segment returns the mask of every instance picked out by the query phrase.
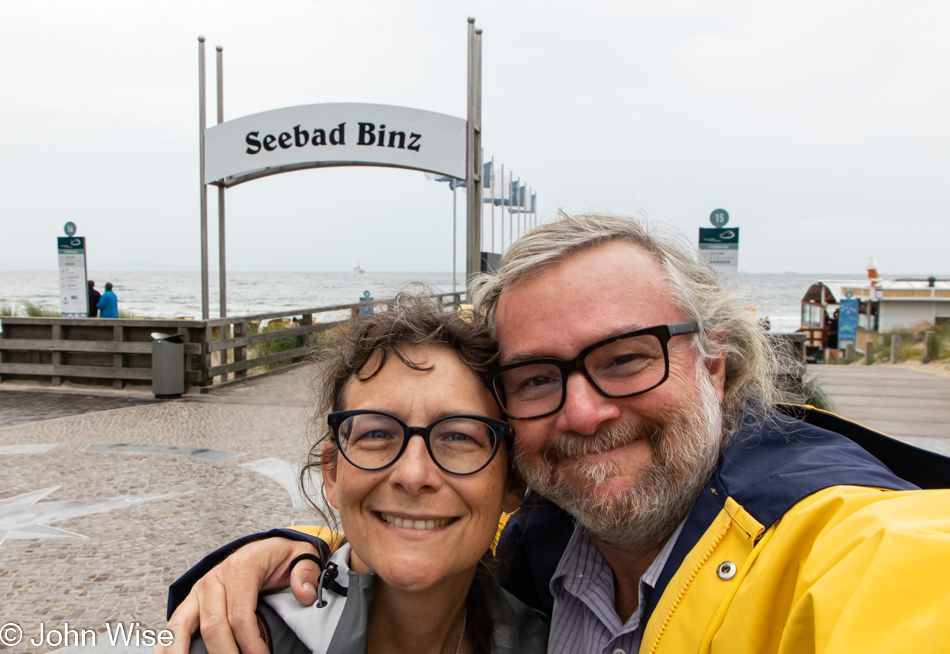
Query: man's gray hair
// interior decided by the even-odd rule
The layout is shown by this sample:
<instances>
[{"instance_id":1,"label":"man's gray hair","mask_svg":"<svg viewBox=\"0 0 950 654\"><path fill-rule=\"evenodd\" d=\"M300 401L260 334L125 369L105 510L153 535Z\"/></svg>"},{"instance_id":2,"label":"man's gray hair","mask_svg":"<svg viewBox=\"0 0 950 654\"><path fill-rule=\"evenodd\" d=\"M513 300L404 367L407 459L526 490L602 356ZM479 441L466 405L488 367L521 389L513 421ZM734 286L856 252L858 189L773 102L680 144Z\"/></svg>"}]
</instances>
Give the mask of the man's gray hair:
<instances>
[{"instance_id":1,"label":"man's gray hair","mask_svg":"<svg viewBox=\"0 0 950 654\"><path fill-rule=\"evenodd\" d=\"M554 267L576 252L615 240L630 242L651 254L665 273L672 300L687 321L697 321L701 330L692 340L701 363L724 355L726 359L726 375L723 408L724 427L729 434L753 406L782 399L774 380L779 358L762 329L750 315L739 295L725 288L714 271L700 259L696 250L681 234L661 227L649 220L606 214L569 215L561 211L557 221L541 225L516 241L502 258L497 275L479 275L472 280L470 297L476 311L487 317L493 330L500 296L505 289Z\"/></svg>"}]
</instances>

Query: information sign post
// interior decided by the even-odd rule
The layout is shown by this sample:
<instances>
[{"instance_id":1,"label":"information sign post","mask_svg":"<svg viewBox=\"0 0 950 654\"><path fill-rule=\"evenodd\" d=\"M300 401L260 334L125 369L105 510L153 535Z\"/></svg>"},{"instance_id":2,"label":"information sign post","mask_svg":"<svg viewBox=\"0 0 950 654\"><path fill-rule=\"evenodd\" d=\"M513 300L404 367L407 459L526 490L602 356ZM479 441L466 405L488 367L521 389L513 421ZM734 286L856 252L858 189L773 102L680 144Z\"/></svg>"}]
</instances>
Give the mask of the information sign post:
<instances>
[{"instance_id":1,"label":"information sign post","mask_svg":"<svg viewBox=\"0 0 950 654\"><path fill-rule=\"evenodd\" d=\"M846 298L841 300L839 306L838 339L840 348L844 348L846 342L856 343L858 327L859 299Z\"/></svg>"},{"instance_id":2,"label":"information sign post","mask_svg":"<svg viewBox=\"0 0 950 654\"><path fill-rule=\"evenodd\" d=\"M85 251L85 238L75 236L57 237L58 244L60 315L65 318L84 318L88 316L87 273ZM72 230L75 234L75 225Z\"/></svg>"},{"instance_id":3,"label":"information sign post","mask_svg":"<svg viewBox=\"0 0 950 654\"><path fill-rule=\"evenodd\" d=\"M739 228L699 228L699 250L706 262L723 277L738 277Z\"/></svg>"}]
</instances>

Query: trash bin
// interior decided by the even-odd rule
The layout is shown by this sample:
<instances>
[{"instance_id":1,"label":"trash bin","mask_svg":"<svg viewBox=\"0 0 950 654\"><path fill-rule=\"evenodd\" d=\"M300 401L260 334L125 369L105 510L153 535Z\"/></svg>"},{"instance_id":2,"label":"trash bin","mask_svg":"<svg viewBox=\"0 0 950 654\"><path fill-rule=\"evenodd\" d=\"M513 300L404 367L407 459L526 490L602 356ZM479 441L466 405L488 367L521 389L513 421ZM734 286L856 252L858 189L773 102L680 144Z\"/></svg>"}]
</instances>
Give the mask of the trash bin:
<instances>
[{"instance_id":1,"label":"trash bin","mask_svg":"<svg viewBox=\"0 0 950 654\"><path fill-rule=\"evenodd\" d=\"M179 333L170 335L155 332L151 334L153 339L152 350L152 389L155 397L161 399L179 398L185 391L184 360L184 346L182 337Z\"/></svg>"}]
</instances>

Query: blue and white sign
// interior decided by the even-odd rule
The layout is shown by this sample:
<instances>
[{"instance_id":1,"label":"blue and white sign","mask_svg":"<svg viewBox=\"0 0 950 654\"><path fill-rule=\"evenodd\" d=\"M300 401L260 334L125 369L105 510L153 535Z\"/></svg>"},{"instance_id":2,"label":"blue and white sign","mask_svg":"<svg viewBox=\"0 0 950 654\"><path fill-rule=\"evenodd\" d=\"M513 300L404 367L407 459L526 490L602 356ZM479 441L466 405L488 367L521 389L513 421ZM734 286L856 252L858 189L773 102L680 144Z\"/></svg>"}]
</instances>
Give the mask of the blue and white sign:
<instances>
[{"instance_id":1,"label":"blue and white sign","mask_svg":"<svg viewBox=\"0 0 950 654\"><path fill-rule=\"evenodd\" d=\"M859 299L844 299L840 301L839 310L838 337L839 342L844 341L857 341Z\"/></svg>"},{"instance_id":2,"label":"blue and white sign","mask_svg":"<svg viewBox=\"0 0 950 654\"><path fill-rule=\"evenodd\" d=\"M66 318L83 318L88 317L87 275L85 253L85 238L73 236L58 237L60 316Z\"/></svg>"}]
</instances>

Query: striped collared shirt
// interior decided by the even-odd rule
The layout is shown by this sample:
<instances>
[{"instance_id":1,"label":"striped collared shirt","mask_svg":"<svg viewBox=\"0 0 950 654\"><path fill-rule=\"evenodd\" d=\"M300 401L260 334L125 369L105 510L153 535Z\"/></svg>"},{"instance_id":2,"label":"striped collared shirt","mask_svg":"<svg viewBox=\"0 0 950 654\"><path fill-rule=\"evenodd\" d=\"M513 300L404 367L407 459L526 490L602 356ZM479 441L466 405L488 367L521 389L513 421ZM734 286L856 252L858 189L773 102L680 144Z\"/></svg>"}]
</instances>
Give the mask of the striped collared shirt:
<instances>
[{"instance_id":1,"label":"striped collared shirt","mask_svg":"<svg viewBox=\"0 0 950 654\"><path fill-rule=\"evenodd\" d=\"M548 649L549 654L579 653L598 654L631 654L638 652L643 634L642 621L643 611L682 527L682 522L673 533L639 581L639 602L636 611L622 624L614 608L614 579L612 570L584 527L577 525L550 583L550 588L555 600Z\"/></svg>"}]
</instances>

